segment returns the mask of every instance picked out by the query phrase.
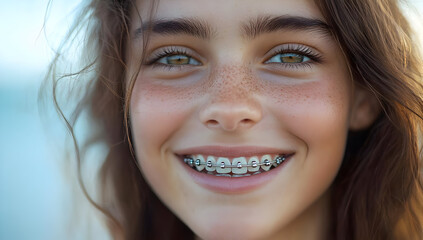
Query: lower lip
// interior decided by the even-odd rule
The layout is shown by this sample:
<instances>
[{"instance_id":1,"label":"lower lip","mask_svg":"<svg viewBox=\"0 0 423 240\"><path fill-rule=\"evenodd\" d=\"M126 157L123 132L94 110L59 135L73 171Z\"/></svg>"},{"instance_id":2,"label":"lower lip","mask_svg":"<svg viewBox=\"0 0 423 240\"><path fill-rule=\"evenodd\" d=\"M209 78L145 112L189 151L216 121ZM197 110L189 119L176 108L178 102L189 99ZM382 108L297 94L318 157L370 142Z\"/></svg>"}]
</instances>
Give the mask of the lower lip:
<instances>
[{"instance_id":1,"label":"lower lip","mask_svg":"<svg viewBox=\"0 0 423 240\"><path fill-rule=\"evenodd\" d=\"M237 194L249 192L254 190L262 186L277 176L278 174L290 160L292 156L289 156L283 163L277 167L269 171L254 175L243 177L229 177L210 175L212 174L201 173L193 169L183 162L181 158L179 158L181 163L186 170L189 175L193 178L194 182L207 189L215 192L227 194Z\"/></svg>"}]
</instances>

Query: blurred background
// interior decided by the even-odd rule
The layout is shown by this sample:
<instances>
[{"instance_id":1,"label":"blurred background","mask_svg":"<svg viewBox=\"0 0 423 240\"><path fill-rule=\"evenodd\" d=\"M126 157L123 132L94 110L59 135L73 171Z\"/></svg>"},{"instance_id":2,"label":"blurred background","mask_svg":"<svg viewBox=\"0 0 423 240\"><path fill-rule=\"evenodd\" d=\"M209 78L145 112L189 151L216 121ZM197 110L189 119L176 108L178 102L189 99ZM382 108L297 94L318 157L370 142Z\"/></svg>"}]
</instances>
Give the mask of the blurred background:
<instances>
[{"instance_id":1,"label":"blurred background","mask_svg":"<svg viewBox=\"0 0 423 240\"><path fill-rule=\"evenodd\" d=\"M38 92L49 63L54 55L53 49L57 47L73 20L76 8L81 1L54 0L49 4L49 0L24 0L16 1L0 0L0 165L0 240L7 240L106 239L110 239L97 214L83 198L75 177L75 164L69 164L64 161L64 144L71 144L63 141L67 133L61 121L56 117L56 113L51 103L45 105L45 110L38 107ZM73 212L74 207L84 211Z\"/></svg>"},{"instance_id":2,"label":"blurred background","mask_svg":"<svg viewBox=\"0 0 423 240\"><path fill-rule=\"evenodd\" d=\"M24 0L16 1L0 0L0 160L0 239L14 240L92 239L110 239L102 223L96 218L97 214L83 198L73 201L82 195L75 189L76 181L73 166L63 162L63 140L67 133L61 122L54 118L56 111L48 104L40 117L38 102L38 92L49 62L54 55L53 49L57 47L73 20L76 7L80 1L53 0L48 9L49 0ZM423 12L423 0L412 0L412 4L418 12ZM421 20L410 13L411 20L419 29L423 29ZM71 210L77 203L78 214ZM45 16L48 20L43 30Z\"/></svg>"}]
</instances>

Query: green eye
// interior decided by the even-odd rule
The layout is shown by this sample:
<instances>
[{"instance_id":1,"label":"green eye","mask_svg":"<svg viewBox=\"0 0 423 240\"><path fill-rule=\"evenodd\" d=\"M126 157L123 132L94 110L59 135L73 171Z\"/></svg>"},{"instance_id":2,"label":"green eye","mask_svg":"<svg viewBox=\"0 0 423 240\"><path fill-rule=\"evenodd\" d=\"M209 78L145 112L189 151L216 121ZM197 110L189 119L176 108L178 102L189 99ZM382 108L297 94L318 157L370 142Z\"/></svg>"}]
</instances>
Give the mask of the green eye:
<instances>
[{"instance_id":1,"label":"green eye","mask_svg":"<svg viewBox=\"0 0 423 240\"><path fill-rule=\"evenodd\" d=\"M310 58L299 54L293 53L279 53L281 54L277 54L265 62L268 63L290 63L288 64L302 63L307 62L311 60Z\"/></svg>"},{"instance_id":2,"label":"green eye","mask_svg":"<svg viewBox=\"0 0 423 240\"><path fill-rule=\"evenodd\" d=\"M162 64L171 65L201 65L198 61L193 58L186 55L178 54L176 55L171 55L160 58L157 62Z\"/></svg>"}]
</instances>

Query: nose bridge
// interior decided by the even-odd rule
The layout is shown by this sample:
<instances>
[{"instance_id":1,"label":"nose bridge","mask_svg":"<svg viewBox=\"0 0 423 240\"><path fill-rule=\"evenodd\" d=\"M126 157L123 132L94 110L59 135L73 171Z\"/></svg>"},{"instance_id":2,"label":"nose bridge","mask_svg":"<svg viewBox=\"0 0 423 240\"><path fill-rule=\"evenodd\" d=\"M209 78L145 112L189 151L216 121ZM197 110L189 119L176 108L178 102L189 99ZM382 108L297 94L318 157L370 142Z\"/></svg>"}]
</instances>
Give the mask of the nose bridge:
<instances>
[{"instance_id":1,"label":"nose bridge","mask_svg":"<svg viewBox=\"0 0 423 240\"><path fill-rule=\"evenodd\" d=\"M243 101L247 100L255 93L257 93L257 87L254 81L252 71L245 66L230 65L232 66L225 66L217 67L215 71L211 74L210 79L211 84L210 87L209 92L211 96L211 101L216 102L221 102L227 104L239 104Z\"/></svg>"},{"instance_id":2,"label":"nose bridge","mask_svg":"<svg viewBox=\"0 0 423 240\"><path fill-rule=\"evenodd\" d=\"M255 96L258 91L257 82L254 78L252 71L245 66L228 65L217 67L210 75L209 83L207 93L208 96L206 104L202 111L201 120L207 127L221 129L227 131L233 131L242 128L249 128L256 124L261 118L262 112L258 101Z\"/></svg>"}]
</instances>

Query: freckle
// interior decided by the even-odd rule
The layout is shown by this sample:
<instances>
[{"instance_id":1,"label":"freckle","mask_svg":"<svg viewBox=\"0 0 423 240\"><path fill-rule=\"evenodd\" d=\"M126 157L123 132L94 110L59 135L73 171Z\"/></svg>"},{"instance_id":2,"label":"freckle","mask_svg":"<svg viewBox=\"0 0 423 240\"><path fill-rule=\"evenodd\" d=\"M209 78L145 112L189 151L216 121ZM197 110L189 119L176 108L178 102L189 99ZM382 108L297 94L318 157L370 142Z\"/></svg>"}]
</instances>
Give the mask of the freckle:
<instances>
[{"instance_id":1,"label":"freckle","mask_svg":"<svg viewBox=\"0 0 423 240\"><path fill-rule=\"evenodd\" d=\"M148 102L152 102L152 103L161 105L162 104L170 105L176 107L180 107L180 102L182 101L186 102L190 101L195 93L195 89L189 86L185 87L180 87L180 89L176 91L174 86L168 86L153 84L151 84L147 82L142 83L135 89L134 89L136 97L141 99L144 103Z\"/></svg>"},{"instance_id":2,"label":"freckle","mask_svg":"<svg viewBox=\"0 0 423 240\"><path fill-rule=\"evenodd\" d=\"M256 77L248 66L236 65L228 65L224 66L220 66L216 67L210 75L208 80L208 84L205 84L207 91L213 91L219 99L214 99L211 101L225 101L245 98L245 96L248 96L259 91L260 87L260 80Z\"/></svg>"}]
</instances>

